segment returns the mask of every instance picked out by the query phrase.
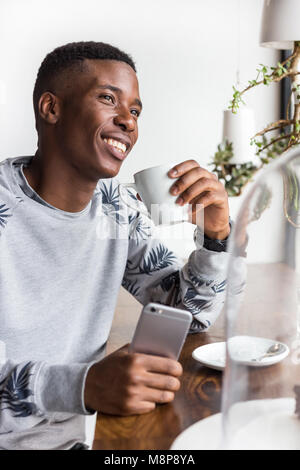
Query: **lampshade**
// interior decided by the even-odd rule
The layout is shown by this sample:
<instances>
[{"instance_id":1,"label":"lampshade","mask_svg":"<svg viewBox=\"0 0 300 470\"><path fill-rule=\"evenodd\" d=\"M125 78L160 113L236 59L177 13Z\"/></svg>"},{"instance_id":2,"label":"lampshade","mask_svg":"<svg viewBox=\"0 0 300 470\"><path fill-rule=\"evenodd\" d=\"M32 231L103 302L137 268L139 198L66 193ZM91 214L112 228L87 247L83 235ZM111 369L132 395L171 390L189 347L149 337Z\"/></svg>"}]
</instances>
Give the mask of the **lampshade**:
<instances>
[{"instance_id":1,"label":"lampshade","mask_svg":"<svg viewBox=\"0 0 300 470\"><path fill-rule=\"evenodd\" d=\"M261 24L260 45L265 47L269 47L277 49L292 49L294 41L300 40L300 0L265 0L264 4Z\"/></svg>"},{"instance_id":2,"label":"lampshade","mask_svg":"<svg viewBox=\"0 0 300 470\"><path fill-rule=\"evenodd\" d=\"M255 124L254 111L253 109L244 107L245 108L240 109L237 114L233 114L230 110L224 110L223 129L223 141L227 140L233 144L233 151L234 155L230 162L236 164L241 164L249 162L256 164L258 159L255 153L255 146L250 144L251 139L255 133Z\"/></svg>"}]
</instances>

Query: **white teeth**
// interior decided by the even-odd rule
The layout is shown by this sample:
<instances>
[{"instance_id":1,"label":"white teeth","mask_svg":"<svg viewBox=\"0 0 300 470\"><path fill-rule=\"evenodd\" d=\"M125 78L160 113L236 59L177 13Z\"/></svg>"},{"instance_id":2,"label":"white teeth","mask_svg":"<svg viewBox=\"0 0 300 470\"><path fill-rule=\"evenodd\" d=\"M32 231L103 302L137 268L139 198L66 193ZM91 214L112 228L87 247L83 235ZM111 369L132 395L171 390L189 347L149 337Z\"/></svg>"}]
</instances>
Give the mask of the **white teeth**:
<instances>
[{"instance_id":1,"label":"white teeth","mask_svg":"<svg viewBox=\"0 0 300 470\"><path fill-rule=\"evenodd\" d=\"M126 145L116 140L109 138L104 138L103 140L110 145L116 148L122 152L123 153L127 152L126 151Z\"/></svg>"}]
</instances>

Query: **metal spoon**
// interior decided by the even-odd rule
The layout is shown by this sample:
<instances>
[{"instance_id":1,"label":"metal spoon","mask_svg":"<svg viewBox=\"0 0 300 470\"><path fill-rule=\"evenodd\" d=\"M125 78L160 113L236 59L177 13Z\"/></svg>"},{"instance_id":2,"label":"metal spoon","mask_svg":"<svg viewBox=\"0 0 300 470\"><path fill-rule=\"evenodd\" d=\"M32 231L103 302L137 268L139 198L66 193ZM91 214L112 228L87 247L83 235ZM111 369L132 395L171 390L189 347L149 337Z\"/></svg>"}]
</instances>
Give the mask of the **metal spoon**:
<instances>
[{"instance_id":1,"label":"metal spoon","mask_svg":"<svg viewBox=\"0 0 300 470\"><path fill-rule=\"evenodd\" d=\"M260 361L265 358L279 354L285 350L283 349L285 349L283 345L279 343L274 343L274 344L270 346L264 354L258 358L253 358L252 361L256 361L254 362Z\"/></svg>"}]
</instances>

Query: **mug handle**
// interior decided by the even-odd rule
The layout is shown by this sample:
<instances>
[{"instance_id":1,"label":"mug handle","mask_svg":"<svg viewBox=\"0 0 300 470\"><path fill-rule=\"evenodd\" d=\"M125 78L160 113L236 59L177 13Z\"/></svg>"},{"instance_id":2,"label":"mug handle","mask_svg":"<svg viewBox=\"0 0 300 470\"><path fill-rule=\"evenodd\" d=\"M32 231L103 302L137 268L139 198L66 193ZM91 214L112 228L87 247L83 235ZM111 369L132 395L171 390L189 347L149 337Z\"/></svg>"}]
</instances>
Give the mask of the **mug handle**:
<instances>
[{"instance_id":1,"label":"mug handle","mask_svg":"<svg viewBox=\"0 0 300 470\"><path fill-rule=\"evenodd\" d=\"M124 204L135 211L137 211L148 217L149 217L149 213L137 207L137 206L135 207L129 204L123 196L122 193L122 189L127 188L132 188L136 190L137 192L137 188L135 183L120 183L118 186L119 195Z\"/></svg>"}]
</instances>

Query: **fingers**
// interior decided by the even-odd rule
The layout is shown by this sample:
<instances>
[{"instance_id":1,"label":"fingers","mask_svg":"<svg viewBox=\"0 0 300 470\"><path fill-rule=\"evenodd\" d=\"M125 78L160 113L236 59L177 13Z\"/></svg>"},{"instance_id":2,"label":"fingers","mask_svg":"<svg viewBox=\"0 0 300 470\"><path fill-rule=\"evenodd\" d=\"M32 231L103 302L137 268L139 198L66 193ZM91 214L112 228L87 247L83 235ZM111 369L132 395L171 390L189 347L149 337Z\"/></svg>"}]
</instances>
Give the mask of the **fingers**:
<instances>
[{"instance_id":1,"label":"fingers","mask_svg":"<svg viewBox=\"0 0 300 470\"><path fill-rule=\"evenodd\" d=\"M188 160L186 161L174 166L173 168L169 170L168 175L171 178L179 178L185 174L192 171L196 169L201 171L203 174L203 176L209 177L218 181L218 178L216 174L212 173L205 169L201 167L197 161L193 160Z\"/></svg>"},{"instance_id":2,"label":"fingers","mask_svg":"<svg viewBox=\"0 0 300 470\"><path fill-rule=\"evenodd\" d=\"M161 404L165 403L169 403L173 401L175 396L174 392L169 391L165 390L160 390L147 387L146 386L142 392L143 399L148 402L156 403Z\"/></svg>"},{"instance_id":3,"label":"fingers","mask_svg":"<svg viewBox=\"0 0 300 470\"><path fill-rule=\"evenodd\" d=\"M131 413L144 413L150 411L155 408L155 404L171 403L174 399L176 390L172 391L167 389L163 387L163 383L159 381L159 378L154 379L154 378L149 379L149 383L152 383L157 385L162 386L162 388L151 387L143 384L143 382L148 382L147 378L141 378L138 384L132 384L132 386L127 389L127 396L124 401L122 408L122 414L127 412ZM168 387L174 386L170 383ZM178 388L177 384L175 388Z\"/></svg>"},{"instance_id":4,"label":"fingers","mask_svg":"<svg viewBox=\"0 0 300 470\"><path fill-rule=\"evenodd\" d=\"M159 377L155 378L147 378L146 376L140 376L138 381L131 384L126 390L122 397L119 398L118 409L119 414L124 415L141 414L146 413L155 409L156 404L171 403L174 399L176 390L172 391L165 388L163 386L163 380L160 381ZM145 385L143 383L151 383L163 388L158 388ZM166 387L174 387L171 383ZM175 388L178 388L177 384Z\"/></svg>"},{"instance_id":5,"label":"fingers","mask_svg":"<svg viewBox=\"0 0 300 470\"><path fill-rule=\"evenodd\" d=\"M182 205L188 203L205 191L216 191L220 190L220 183L214 179L209 177L204 176L204 174L199 167L199 170L196 169L185 175L179 180L175 183L175 187L177 190L178 197L176 201L179 205ZM173 194L174 184L171 189L171 191Z\"/></svg>"},{"instance_id":6,"label":"fingers","mask_svg":"<svg viewBox=\"0 0 300 470\"><path fill-rule=\"evenodd\" d=\"M174 195L178 195L176 202L182 205L190 201L195 197L201 193L201 192L211 190L211 191L219 189L221 184L218 180L216 176L205 169L200 167L197 163L197 166L192 167L189 171L183 173L183 170L180 171L181 175L171 187L169 192Z\"/></svg>"},{"instance_id":7,"label":"fingers","mask_svg":"<svg viewBox=\"0 0 300 470\"><path fill-rule=\"evenodd\" d=\"M85 388L84 397L87 408L109 414L127 416L135 414L139 414L146 413L154 409L156 403L170 403L174 398L175 393L180 387L179 378L183 372L180 363L172 359L144 354L134 353L128 353L128 344L93 365L89 370L85 383Z\"/></svg>"},{"instance_id":8,"label":"fingers","mask_svg":"<svg viewBox=\"0 0 300 470\"><path fill-rule=\"evenodd\" d=\"M133 365L130 375L130 384L129 388L133 393L133 395L137 394L139 400L142 401L158 403L168 403L174 400L175 392L179 390L180 386L179 377L182 375L183 371L181 364L174 360L166 358L137 353L132 355Z\"/></svg>"},{"instance_id":9,"label":"fingers","mask_svg":"<svg viewBox=\"0 0 300 470\"><path fill-rule=\"evenodd\" d=\"M142 380L144 385L148 386L146 387L162 390L174 392L178 391L180 387L180 383L179 379L174 377L161 374L147 373L143 378Z\"/></svg>"},{"instance_id":10,"label":"fingers","mask_svg":"<svg viewBox=\"0 0 300 470\"><path fill-rule=\"evenodd\" d=\"M222 191L217 191L215 192L208 192L199 196L192 200L191 201L192 205L193 205L192 209L192 213L197 210L197 205L199 205L201 209L201 210L213 204L216 205L224 203L224 192Z\"/></svg>"},{"instance_id":11,"label":"fingers","mask_svg":"<svg viewBox=\"0 0 300 470\"><path fill-rule=\"evenodd\" d=\"M177 179L175 183L171 186L170 191L172 194L176 194L176 190L182 190L186 188L187 186L192 184L201 178L208 178L217 181L212 173L208 172L206 169L202 168L198 165L194 167L188 171L184 172L181 171L177 176L178 179ZM170 177L170 173L169 171L169 175Z\"/></svg>"},{"instance_id":12,"label":"fingers","mask_svg":"<svg viewBox=\"0 0 300 470\"><path fill-rule=\"evenodd\" d=\"M171 169L169 170L168 174L170 177L174 177L177 178L181 175L193 169L194 168L199 167L199 163L192 159L183 162L176 165Z\"/></svg>"},{"instance_id":13,"label":"fingers","mask_svg":"<svg viewBox=\"0 0 300 470\"><path fill-rule=\"evenodd\" d=\"M189 220L194 224L202 226L202 219L198 220L202 215L202 210L210 206L205 212L205 218L204 229L206 234L212 238L218 238L225 239L230 231L230 227L228 221L228 196L225 187L218 179L216 175L199 166L195 160L188 160L175 166L169 170L168 175L171 178L176 178L176 180L169 190L172 195L177 196L176 203L181 206L190 203L192 207L192 211L189 210Z\"/></svg>"},{"instance_id":14,"label":"fingers","mask_svg":"<svg viewBox=\"0 0 300 470\"><path fill-rule=\"evenodd\" d=\"M139 415L148 413L152 411L156 408L156 404L163 404L172 402L174 399L174 394L171 392L164 392L152 389L146 389L140 394L144 397L139 401L136 396L127 402L126 405L119 408L117 413L108 412L108 414L116 414L120 416L126 416Z\"/></svg>"},{"instance_id":15,"label":"fingers","mask_svg":"<svg viewBox=\"0 0 300 470\"><path fill-rule=\"evenodd\" d=\"M156 403L152 401L139 400L135 397L131 399L124 403L118 403L118 405L110 408L102 409L100 411L105 414L120 416L126 416L139 415L151 412L156 408Z\"/></svg>"},{"instance_id":16,"label":"fingers","mask_svg":"<svg viewBox=\"0 0 300 470\"><path fill-rule=\"evenodd\" d=\"M207 178L203 178L190 186L184 191L180 194L179 200L177 201L179 205L183 205L186 204L190 202L195 198L200 195L207 192L211 192L216 193L219 189L219 183L211 179Z\"/></svg>"},{"instance_id":17,"label":"fingers","mask_svg":"<svg viewBox=\"0 0 300 470\"><path fill-rule=\"evenodd\" d=\"M141 364L149 372L160 373L176 377L180 377L182 375L183 371L181 364L177 361L167 358L158 356L154 356L146 354L138 354L134 354L136 362Z\"/></svg>"},{"instance_id":18,"label":"fingers","mask_svg":"<svg viewBox=\"0 0 300 470\"><path fill-rule=\"evenodd\" d=\"M156 407L156 403L152 402L144 401L139 403L141 404L140 405L138 410L136 414L144 414L154 410Z\"/></svg>"}]
</instances>

